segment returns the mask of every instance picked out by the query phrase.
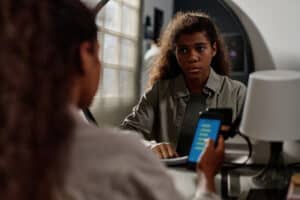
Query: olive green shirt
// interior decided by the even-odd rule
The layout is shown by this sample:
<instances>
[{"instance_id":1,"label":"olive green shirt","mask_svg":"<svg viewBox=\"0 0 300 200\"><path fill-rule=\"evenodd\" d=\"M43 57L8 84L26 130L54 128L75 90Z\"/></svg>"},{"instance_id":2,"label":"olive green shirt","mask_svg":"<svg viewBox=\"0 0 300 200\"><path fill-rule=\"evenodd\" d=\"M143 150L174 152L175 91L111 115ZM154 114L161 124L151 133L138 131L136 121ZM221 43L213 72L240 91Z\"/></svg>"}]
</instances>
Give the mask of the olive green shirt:
<instances>
[{"instance_id":1,"label":"olive green shirt","mask_svg":"<svg viewBox=\"0 0 300 200\"><path fill-rule=\"evenodd\" d=\"M157 142L169 142L175 148L177 147L179 135L181 130L184 117L188 101L190 97L190 93L185 83L183 75L179 75L173 79L167 80L159 80L142 96L138 104L133 109L132 113L126 117L121 126L122 128L134 130L142 134L145 139L153 142L146 144L150 145ZM233 111L233 121L236 117L241 115L246 93L246 88L244 84L238 81L230 79L229 77L219 75L211 68L208 80L203 90L203 94L206 96L203 108L215 108L230 107Z\"/></svg>"}]
</instances>

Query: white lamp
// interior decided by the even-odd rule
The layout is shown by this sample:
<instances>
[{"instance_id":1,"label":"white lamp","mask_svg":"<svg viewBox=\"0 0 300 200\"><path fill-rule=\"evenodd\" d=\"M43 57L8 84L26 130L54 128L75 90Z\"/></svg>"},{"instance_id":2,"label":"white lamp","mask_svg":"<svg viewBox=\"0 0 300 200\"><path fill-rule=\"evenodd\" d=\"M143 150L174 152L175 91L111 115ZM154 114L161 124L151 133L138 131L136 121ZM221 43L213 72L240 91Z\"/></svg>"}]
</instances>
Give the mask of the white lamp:
<instances>
[{"instance_id":1,"label":"white lamp","mask_svg":"<svg viewBox=\"0 0 300 200\"><path fill-rule=\"evenodd\" d=\"M299 140L300 138L300 72L287 70L272 70L268 71L260 71L252 73L249 78L247 94L240 129L241 132L250 137L258 140L262 140L271 142L271 155L268 165L259 175L254 178L254 181L258 184L265 187L280 187L285 186L288 182L288 177L285 171L283 160L281 155L282 149L282 141L288 141Z\"/></svg>"}]
</instances>

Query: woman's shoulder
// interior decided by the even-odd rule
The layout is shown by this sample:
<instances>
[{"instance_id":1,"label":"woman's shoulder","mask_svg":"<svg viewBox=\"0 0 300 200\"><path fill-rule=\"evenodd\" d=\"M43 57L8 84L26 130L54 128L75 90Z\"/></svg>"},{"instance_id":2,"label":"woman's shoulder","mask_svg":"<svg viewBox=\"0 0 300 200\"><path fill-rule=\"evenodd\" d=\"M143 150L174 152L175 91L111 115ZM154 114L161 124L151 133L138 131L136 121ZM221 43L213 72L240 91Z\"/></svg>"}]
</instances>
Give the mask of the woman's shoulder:
<instances>
[{"instance_id":1,"label":"woman's shoulder","mask_svg":"<svg viewBox=\"0 0 300 200\"><path fill-rule=\"evenodd\" d=\"M102 152L102 150L105 152L109 151L111 153L116 153L119 151L123 151L123 153L139 150L137 149L141 148L138 144L141 137L136 133L132 131L122 130L118 128L114 128L110 127L100 128L90 125L85 126L79 126L76 130L74 144L82 146L86 144L87 148L96 148L95 152L96 151Z\"/></svg>"},{"instance_id":2,"label":"woman's shoulder","mask_svg":"<svg viewBox=\"0 0 300 200\"><path fill-rule=\"evenodd\" d=\"M70 164L71 168L68 171L69 175L67 181L68 191L75 191L79 194L89 191L90 196L94 195L99 199L114 199L115 196L122 195L126 199L141 199L141 196L137 194L139 188L138 184L143 185L143 189L146 193L150 191L152 186L159 184L163 189L163 185L169 184L169 189L172 188L172 184L168 177L165 169L163 165L150 150L145 148L142 144L139 136L133 132L127 131L122 131L116 128L100 128L89 126L83 126L84 130L76 130L76 135L72 147ZM160 194L166 194L161 189ZM74 192L68 192L74 196ZM114 188L110 187L114 184Z\"/></svg>"},{"instance_id":3,"label":"woman's shoulder","mask_svg":"<svg viewBox=\"0 0 300 200\"><path fill-rule=\"evenodd\" d=\"M145 147L142 142L143 138L139 134L134 131L128 130L122 130L118 128L107 127L105 128L100 128L90 125L82 125L76 127L75 135L72 147L72 151L74 152L78 159L86 158L92 162L100 162L105 161L107 165L114 164L118 162L127 162L127 160L132 160L133 164L135 162L158 163L159 162L150 150Z\"/></svg>"},{"instance_id":4,"label":"woman's shoulder","mask_svg":"<svg viewBox=\"0 0 300 200\"><path fill-rule=\"evenodd\" d=\"M222 83L223 87L230 88L228 89L235 90L241 90L246 91L246 87L245 84L240 81L229 78L231 77L226 76L222 76L223 82L222 80L223 84Z\"/></svg>"},{"instance_id":5,"label":"woman's shoulder","mask_svg":"<svg viewBox=\"0 0 300 200\"><path fill-rule=\"evenodd\" d=\"M186 90L186 88L184 78L181 74L174 77L167 79L161 79L155 82L153 86L153 90L154 88L157 90L162 94L166 93L175 93L179 91L177 90Z\"/></svg>"}]
</instances>

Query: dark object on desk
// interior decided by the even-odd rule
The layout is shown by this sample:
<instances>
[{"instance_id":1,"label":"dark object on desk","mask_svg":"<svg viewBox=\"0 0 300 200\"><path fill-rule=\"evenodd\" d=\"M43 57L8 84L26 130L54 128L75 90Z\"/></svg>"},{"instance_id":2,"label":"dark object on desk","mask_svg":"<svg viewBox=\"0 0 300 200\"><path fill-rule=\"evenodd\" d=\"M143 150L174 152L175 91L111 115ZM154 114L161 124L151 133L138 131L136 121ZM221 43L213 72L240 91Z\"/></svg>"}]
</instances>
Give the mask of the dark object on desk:
<instances>
[{"instance_id":1,"label":"dark object on desk","mask_svg":"<svg viewBox=\"0 0 300 200\"><path fill-rule=\"evenodd\" d=\"M222 127L220 131L220 134L224 136L223 137L225 140L229 138L230 137L234 137L237 133L237 129L240 123L240 117L238 117L232 124L232 120L233 112L232 108L208 108L208 110L203 113L214 115L219 115L222 119Z\"/></svg>"},{"instance_id":2,"label":"dark object on desk","mask_svg":"<svg viewBox=\"0 0 300 200\"><path fill-rule=\"evenodd\" d=\"M247 197L247 200L281 200L286 199L286 189L251 189Z\"/></svg>"},{"instance_id":3,"label":"dark object on desk","mask_svg":"<svg viewBox=\"0 0 300 200\"><path fill-rule=\"evenodd\" d=\"M208 108L206 112L214 114L217 114L222 116L222 120L223 124L221 125L231 125L232 121L232 117L233 113L232 115L233 112L231 108Z\"/></svg>"},{"instance_id":4,"label":"dark object on desk","mask_svg":"<svg viewBox=\"0 0 300 200\"><path fill-rule=\"evenodd\" d=\"M289 175L289 170L285 164L284 162L282 149L283 147L283 143L281 142L271 142L270 151L271 149L271 154L268 162L264 169L263 169L256 175L252 178L253 182L257 185L263 188L273 188L277 189L286 188L288 187L290 174Z\"/></svg>"}]
</instances>

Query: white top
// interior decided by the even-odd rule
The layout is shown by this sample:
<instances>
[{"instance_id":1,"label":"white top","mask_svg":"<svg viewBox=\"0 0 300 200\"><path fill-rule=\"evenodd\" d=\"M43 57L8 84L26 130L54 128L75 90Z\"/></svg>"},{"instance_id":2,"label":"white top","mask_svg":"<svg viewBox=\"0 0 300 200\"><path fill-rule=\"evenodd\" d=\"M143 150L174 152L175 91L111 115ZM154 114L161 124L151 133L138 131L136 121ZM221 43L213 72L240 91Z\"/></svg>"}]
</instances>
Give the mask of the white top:
<instances>
[{"instance_id":1,"label":"white top","mask_svg":"<svg viewBox=\"0 0 300 200\"><path fill-rule=\"evenodd\" d=\"M154 43L152 44L151 45L150 49L146 52L144 56L144 60L146 61L152 57L158 55L160 52L160 50L158 46Z\"/></svg>"},{"instance_id":2,"label":"white top","mask_svg":"<svg viewBox=\"0 0 300 200\"><path fill-rule=\"evenodd\" d=\"M157 159L153 153L148 150L139 142L140 138L134 134L127 134L117 129L100 129L94 126L87 124L80 119L80 117L76 117L77 122L76 131L71 151L70 167L68 172L64 190L61 195L61 199L84 200L97 200L101 199L118 200L142 200L167 200L165 199L179 200L183 198L176 189L172 180L167 173L165 166ZM216 194L209 193L199 187L196 199L219 199Z\"/></svg>"}]
</instances>

